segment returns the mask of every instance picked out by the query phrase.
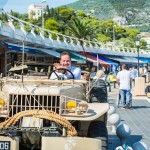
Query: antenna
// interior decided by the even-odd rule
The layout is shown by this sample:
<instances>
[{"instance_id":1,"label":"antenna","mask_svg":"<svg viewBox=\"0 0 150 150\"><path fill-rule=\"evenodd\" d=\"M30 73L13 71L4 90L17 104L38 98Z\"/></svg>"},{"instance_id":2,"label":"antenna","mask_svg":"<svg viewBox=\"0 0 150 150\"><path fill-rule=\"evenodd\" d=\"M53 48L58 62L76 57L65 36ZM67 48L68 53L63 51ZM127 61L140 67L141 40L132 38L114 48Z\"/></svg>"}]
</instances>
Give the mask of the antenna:
<instances>
[{"instance_id":1,"label":"antenna","mask_svg":"<svg viewBox=\"0 0 150 150\"><path fill-rule=\"evenodd\" d=\"M23 53L22 51L22 74L21 72L22 76L22 84L23 82L23 76L24 72L23 68L24 64L24 39L22 42Z\"/></svg>"},{"instance_id":2,"label":"antenna","mask_svg":"<svg viewBox=\"0 0 150 150\"><path fill-rule=\"evenodd\" d=\"M83 39L79 39L80 44L84 53L84 54L86 54L86 52L84 46L84 40ZM87 63L87 56L85 55L86 58L86 65Z\"/></svg>"},{"instance_id":3,"label":"antenna","mask_svg":"<svg viewBox=\"0 0 150 150\"><path fill-rule=\"evenodd\" d=\"M24 67L25 63L25 58L24 60L25 56L24 58L25 52L25 42L27 38L27 37L31 32L26 33L28 34L25 33L22 43L22 73L21 71L22 77L22 84L23 82L24 69L25 65Z\"/></svg>"}]
</instances>

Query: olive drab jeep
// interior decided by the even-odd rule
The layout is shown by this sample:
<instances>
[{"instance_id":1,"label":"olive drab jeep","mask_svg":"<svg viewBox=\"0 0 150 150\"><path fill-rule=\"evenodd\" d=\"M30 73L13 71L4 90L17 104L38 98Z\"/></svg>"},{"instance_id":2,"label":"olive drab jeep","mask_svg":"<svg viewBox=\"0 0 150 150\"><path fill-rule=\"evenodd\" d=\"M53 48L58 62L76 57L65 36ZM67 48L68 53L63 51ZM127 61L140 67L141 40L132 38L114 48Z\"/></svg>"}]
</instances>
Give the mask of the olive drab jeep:
<instances>
[{"instance_id":1,"label":"olive drab jeep","mask_svg":"<svg viewBox=\"0 0 150 150\"><path fill-rule=\"evenodd\" d=\"M51 80L46 77L26 76L21 76L16 78L14 77L6 77L0 78L0 149L7 150L39 149L44 150L65 150L69 149L82 150L84 149L89 150L107 150L108 146L108 137L106 125L107 121L107 112L109 108L109 105L107 101L107 89L104 81L100 79L95 80L91 81L77 80L72 79L70 80Z\"/></svg>"}]
</instances>

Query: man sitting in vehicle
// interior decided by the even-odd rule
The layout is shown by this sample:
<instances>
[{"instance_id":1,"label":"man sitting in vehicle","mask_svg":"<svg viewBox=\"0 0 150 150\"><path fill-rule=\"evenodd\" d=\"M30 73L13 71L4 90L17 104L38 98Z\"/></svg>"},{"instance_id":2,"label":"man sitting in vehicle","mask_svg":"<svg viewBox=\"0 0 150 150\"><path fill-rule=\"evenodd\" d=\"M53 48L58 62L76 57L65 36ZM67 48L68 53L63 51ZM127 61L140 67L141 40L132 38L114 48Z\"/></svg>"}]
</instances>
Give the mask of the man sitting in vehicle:
<instances>
[{"instance_id":1,"label":"man sitting in vehicle","mask_svg":"<svg viewBox=\"0 0 150 150\"><path fill-rule=\"evenodd\" d=\"M60 58L60 63L56 63L54 64L55 70L50 76L50 79L63 79L61 80L67 79L71 79L80 80L81 76L81 69L79 67L71 66L71 57L69 53L65 51L61 53Z\"/></svg>"}]
</instances>

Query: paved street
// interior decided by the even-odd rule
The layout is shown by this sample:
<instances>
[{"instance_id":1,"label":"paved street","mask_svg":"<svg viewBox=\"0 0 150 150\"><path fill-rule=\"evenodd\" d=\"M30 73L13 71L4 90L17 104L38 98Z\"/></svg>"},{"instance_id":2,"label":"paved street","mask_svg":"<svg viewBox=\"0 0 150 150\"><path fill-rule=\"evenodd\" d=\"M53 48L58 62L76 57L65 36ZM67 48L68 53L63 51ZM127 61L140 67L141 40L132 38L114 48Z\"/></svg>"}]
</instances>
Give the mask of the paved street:
<instances>
[{"instance_id":1,"label":"paved street","mask_svg":"<svg viewBox=\"0 0 150 150\"><path fill-rule=\"evenodd\" d=\"M141 141L139 140L143 141L150 149L150 127L149 129L150 123L150 100L145 96L139 96L137 97L133 97L133 101L132 105L134 106L130 110L126 109L123 110L119 108L116 108L116 112L121 115L121 124L123 123L128 125L131 129L132 131L130 136L127 141L127 144L131 146L136 142ZM116 135L116 134L111 132L111 127L108 123L109 139L109 150L115 150L116 147L120 145L120 141ZM112 85L112 92L109 92L109 99L110 105L115 106L116 98L119 90L117 89L119 88L114 89Z\"/></svg>"}]
</instances>

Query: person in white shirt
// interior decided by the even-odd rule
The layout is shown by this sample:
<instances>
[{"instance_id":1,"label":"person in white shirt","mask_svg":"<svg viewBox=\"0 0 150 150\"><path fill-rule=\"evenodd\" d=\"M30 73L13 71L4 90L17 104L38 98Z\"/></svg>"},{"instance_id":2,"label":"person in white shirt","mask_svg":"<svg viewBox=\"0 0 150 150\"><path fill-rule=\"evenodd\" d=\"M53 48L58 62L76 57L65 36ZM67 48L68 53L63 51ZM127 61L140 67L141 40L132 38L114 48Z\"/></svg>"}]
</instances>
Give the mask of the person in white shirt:
<instances>
[{"instance_id":1,"label":"person in white shirt","mask_svg":"<svg viewBox=\"0 0 150 150\"><path fill-rule=\"evenodd\" d=\"M146 66L144 68L144 75L147 75L148 74L148 70Z\"/></svg>"},{"instance_id":2,"label":"person in white shirt","mask_svg":"<svg viewBox=\"0 0 150 150\"><path fill-rule=\"evenodd\" d=\"M131 75L132 81L134 84L135 86L135 78L138 77L138 73L137 68L136 70L133 66L130 72L131 72Z\"/></svg>"},{"instance_id":3,"label":"person in white shirt","mask_svg":"<svg viewBox=\"0 0 150 150\"><path fill-rule=\"evenodd\" d=\"M120 89L119 87L120 91L122 106L122 108L129 108L130 106L131 98L130 93L131 95L130 91L131 91L132 80L130 71L128 71L125 64L122 65L122 70L118 72L117 77L117 84L118 82ZM125 99L126 97L126 101Z\"/></svg>"},{"instance_id":4,"label":"person in white shirt","mask_svg":"<svg viewBox=\"0 0 150 150\"><path fill-rule=\"evenodd\" d=\"M115 73L116 67L114 64L112 67L112 70L113 74L117 75Z\"/></svg>"},{"instance_id":5,"label":"person in white shirt","mask_svg":"<svg viewBox=\"0 0 150 150\"><path fill-rule=\"evenodd\" d=\"M146 84L146 77L148 73L148 70L146 66L143 68L143 73L142 77L144 77L145 78L145 82Z\"/></svg>"},{"instance_id":6,"label":"person in white shirt","mask_svg":"<svg viewBox=\"0 0 150 150\"><path fill-rule=\"evenodd\" d=\"M54 66L56 70L57 71L55 71L50 75L50 79L60 79L57 77L60 77L62 79L72 79L74 78L76 80L80 80L81 76L81 69L79 67L71 66L71 57L69 53L65 51L61 53L60 58L60 63L55 63ZM70 71L65 71L65 69L69 70Z\"/></svg>"}]
</instances>

